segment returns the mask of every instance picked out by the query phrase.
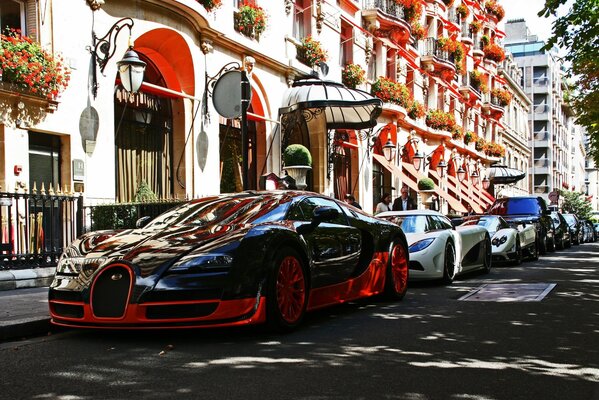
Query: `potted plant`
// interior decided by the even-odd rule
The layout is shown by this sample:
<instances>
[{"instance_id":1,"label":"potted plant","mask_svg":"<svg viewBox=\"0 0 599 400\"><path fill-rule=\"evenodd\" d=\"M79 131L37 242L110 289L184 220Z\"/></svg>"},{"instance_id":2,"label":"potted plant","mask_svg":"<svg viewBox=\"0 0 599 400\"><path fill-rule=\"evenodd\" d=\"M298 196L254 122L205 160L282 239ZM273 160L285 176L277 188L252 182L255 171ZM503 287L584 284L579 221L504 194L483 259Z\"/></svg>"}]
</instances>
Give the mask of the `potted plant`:
<instances>
[{"instance_id":1,"label":"potted plant","mask_svg":"<svg viewBox=\"0 0 599 400\"><path fill-rule=\"evenodd\" d=\"M482 27L480 22L476 20L473 20L469 25L469 29L471 33L475 35L480 31L481 27Z\"/></svg>"},{"instance_id":2,"label":"potted plant","mask_svg":"<svg viewBox=\"0 0 599 400\"><path fill-rule=\"evenodd\" d=\"M288 175L292 177L295 181L298 189L302 190L307 187L306 180L307 172L311 169L312 159L310 152L306 147L300 144L291 144L284 149L283 157L284 168Z\"/></svg>"},{"instance_id":3,"label":"potted plant","mask_svg":"<svg viewBox=\"0 0 599 400\"><path fill-rule=\"evenodd\" d=\"M500 88L496 88L491 91L491 95L496 98L499 104L504 107L508 105L511 101L512 97L509 91Z\"/></svg>"},{"instance_id":4,"label":"potted plant","mask_svg":"<svg viewBox=\"0 0 599 400\"><path fill-rule=\"evenodd\" d=\"M399 6L403 7L405 19L411 24L412 23L419 20L422 14L423 7L421 2L417 0L394 0Z\"/></svg>"},{"instance_id":5,"label":"potted plant","mask_svg":"<svg viewBox=\"0 0 599 400\"><path fill-rule=\"evenodd\" d=\"M298 59L302 62L311 67L315 66L320 62L326 62L328 57L327 51L323 49L321 43L313 38L310 34L309 36L302 38L300 46L298 46Z\"/></svg>"},{"instance_id":6,"label":"potted plant","mask_svg":"<svg viewBox=\"0 0 599 400\"><path fill-rule=\"evenodd\" d=\"M266 30L267 20L267 15L263 8L256 4L255 0L245 0L240 6L234 17L234 28L239 32L251 38L258 40L261 34Z\"/></svg>"},{"instance_id":7,"label":"potted plant","mask_svg":"<svg viewBox=\"0 0 599 400\"><path fill-rule=\"evenodd\" d=\"M54 57L49 53L42 49L40 45L27 36L22 36L18 30L10 29L4 34L0 35L0 71L2 71L2 81L14 84L19 88L36 96L45 97L52 100L56 99L60 93L67 88L70 77L70 71L64 64L62 58Z\"/></svg>"},{"instance_id":8,"label":"potted plant","mask_svg":"<svg viewBox=\"0 0 599 400\"><path fill-rule=\"evenodd\" d=\"M426 109L424 105L415 99L411 104L408 110L408 116L413 119L416 120L422 118L426 116Z\"/></svg>"},{"instance_id":9,"label":"potted plant","mask_svg":"<svg viewBox=\"0 0 599 400\"><path fill-rule=\"evenodd\" d=\"M483 74L477 70L471 70L469 74L470 80L470 84L474 89L479 90L480 87L483 82Z\"/></svg>"},{"instance_id":10,"label":"potted plant","mask_svg":"<svg viewBox=\"0 0 599 400\"><path fill-rule=\"evenodd\" d=\"M216 8L220 7L222 3L222 0L196 0L209 12Z\"/></svg>"},{"instance_id":11,"label":"potted plant","mask_svg":"<svg viewBox=\"0 0 599 400\"><path fill-rule=\"evenodd\" d=\"M490 15L497 19L497 21L501 21L504 17L505 15L505 11L503 7L494 0L490 0L485 3L485 11Z\"/></svg>"},{"instance_id":12,"label":"potted plant","mask_svg":"<svg viewBox=\"0 0 599 400\"><path fill-rule=\"evenodd\" d=\"M461 3L456 9L456 13L463 19L467 18L469 15L469 10L464 3Z\"/></svg>"},{"instance_id":13,"label":"potted plant","mask_svg":"<svg viewBox=\"0 0 599 400\"><path fill-rule=\"evenodd\" d=\"M350 63L345 66L342 72L342 83L346 86L353 89L362 84L365 80L365 72L363 68L359 65Z\"/></svg>"},{"instance_id":14,"label":"potted plant","mask_svg":"<svg viewBox=\"0 0 599 400\"><path fill-rule=\"evenodd\" d=\"M411 30L412 34L416 40L421 40L425 38L427 34L428 33L426 28L421 25L418 21L416 21L411 24Z\"/></svg>"},{"instance_id":15,"label":"potted plant","mask_svg":"<svg viewBox=\"0 0 599 400\"><path fill-rule=\"evenodd\" d=\"M465 145L467 145L473 141L476 137L475 133L471 131L467 131L464 135L463 140Z\"/></svg>"},{"instance_id":16,"label":"potted plant","mask_svg":"<svg viewBox=\"0 0 599 400\"><path fill-rule=\"evenodd\" d=\"M434 181L430 178L427 177L420 179L417 184L418 185L418 189L422 191L427 191L434 190L434 185L435 187Z\"/></svg>"},{"instance_id":17,"label":"potted plant","mask_svg":"<svg viewBox=\"0 0 599 400\"><path fill-rule=\"evenodd\" d=\"M451 132L456 124L454 115L443 111L435 109L436 110L431 110L427 113L425 122L427 126L436 129Z\"/></svg>"},{"instance_id":18,"label":"potted plant","mask_svg":"<svg viewBox=\"0 0 599 400\"><path fill-rule=\"evenodd\" d=\"M502 47L494 43L490 43L483 48L484 56L487 59L498 63L504 60L505 58L505 52Z\"/></svg>"},{"instance_id":19,"label":"potted plant","mask_svg":"<svg viewBox=\"0 0 599 400\"><path fill-rule=\"evenodd\" d=\"M412 97L408 89L404 84L396 82L386 77L381 76L372 84L371 93L385 102L393 103L408 109L412 102Z\"/></svg>"},{"instance_id":20,"label":"potted plant","mask_svg":"<svg viewBox=\"0 0 599 400\"><path fill-rule=\"evenodd\" d=\"M479 137L476 139L475 146L475 150L478 151L483 151L486 149L487 143L485 139L481 137Z\"/></svg>"}]
</instances>

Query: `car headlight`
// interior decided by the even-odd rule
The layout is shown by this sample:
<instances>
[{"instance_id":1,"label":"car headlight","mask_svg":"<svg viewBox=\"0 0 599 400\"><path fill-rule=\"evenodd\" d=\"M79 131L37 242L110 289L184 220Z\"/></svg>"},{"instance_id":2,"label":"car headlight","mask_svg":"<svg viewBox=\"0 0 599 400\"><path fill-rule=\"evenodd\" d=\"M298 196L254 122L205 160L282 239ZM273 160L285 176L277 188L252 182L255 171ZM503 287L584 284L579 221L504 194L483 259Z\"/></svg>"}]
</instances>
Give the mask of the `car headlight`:
<instances>
[{"instance_id":1,"label":"car headlight","mask_svg":"<svg viewBox=\"0 0 599 400\"><path fill-rule=\"evenodd\" d=\"M410 245L408 249L410 253L421 251L425 249L430 246L435 239L436 238L427 238L414 243L414 244Z\"/></svg>"},{"instance_id":2,"label":"car headlight","mask_svg":"<svg viewBox=\"0 0 599 400\"><path fill-rule=\"evenodd\" d=\"M192 272L193 270L204 271L213 271L229 269L233 262L233 256L228 254L214 253L202 253L185 256L169 268L169 272Z\"/></svg>"},{"instance_id":3,"label":"car headlight","mask_svg":"<svg viewBox=\"0 0 599 400\"><path fill-rule=\"evenodd\" d=\"M492 240L492 244L495 246L499 246L503 244L507 241L507 237L508 236L504 235L499 238L495 238Z\"/></svg>"},{"instance_id":4,"label":"car headlight","mask_svg":"<svg viewBox=\"0 0 599 400\"><path fill-rule=\"evenodd\" d=\"M95 272L99 266L101 266L106 261L106 257L93 257L89 258L83 257L68 257L63 255L58 262L56 269L57 274L75 275L83 272L87 276L89 276Z\"/></svg>"}]
</instances>

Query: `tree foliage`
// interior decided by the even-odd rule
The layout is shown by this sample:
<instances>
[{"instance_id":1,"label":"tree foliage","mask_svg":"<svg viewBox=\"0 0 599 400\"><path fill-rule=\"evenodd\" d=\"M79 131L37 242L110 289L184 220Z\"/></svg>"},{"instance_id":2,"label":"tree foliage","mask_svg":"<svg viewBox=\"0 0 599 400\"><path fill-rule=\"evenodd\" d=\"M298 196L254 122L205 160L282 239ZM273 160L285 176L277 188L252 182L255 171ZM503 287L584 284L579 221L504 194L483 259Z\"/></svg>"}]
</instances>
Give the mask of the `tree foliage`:
<instances>
[{"instance_id":1,"label":"tree foliage","mask_svg":"<svg viewBox=\"0 0 599 400\"><path fill-rule=\"evenodd\" d=\"M592 204L588 201L583 193L570 191L564 191L560 191L560 195L563 199L562 208L563 212L576 214L579 218L583 219L587 219L591 218L593 209Z\"/></svg>"},{"instance_id":2,"label":"tree foliage","mask_svg":"<svg viewBox=\"0 0 599 400\"><path fill-rule=\"evenodd\" d=\"M569 63L569 74L577 80L577 91L573 93L572 104L577 114L577 123L585 127L590 139L590 147L589 152L597 165L599 161L599 24L599 0L574 0L573 5L565 15L557 17L553 25L552 36L544 48L546 51L556 45L568 51L564 58ZM545 5L538 15L542 17L557 16L557 10L568 2L567 0L546 0Z\"/></svg>"}]
</instances>

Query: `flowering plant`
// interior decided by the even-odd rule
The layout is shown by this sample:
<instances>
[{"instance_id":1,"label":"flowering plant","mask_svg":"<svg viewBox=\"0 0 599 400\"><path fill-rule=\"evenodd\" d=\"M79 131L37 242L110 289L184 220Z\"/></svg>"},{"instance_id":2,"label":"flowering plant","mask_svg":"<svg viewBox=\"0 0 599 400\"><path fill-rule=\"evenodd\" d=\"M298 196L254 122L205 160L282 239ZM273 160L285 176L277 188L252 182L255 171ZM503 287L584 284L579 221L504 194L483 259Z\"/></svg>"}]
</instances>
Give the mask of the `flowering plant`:
<instances>
[{"instance_id":1,"label":"flowering plant","mask_svg":"<svg viewBox=\"0 0 599 400\"><path fill-rule=\"evenodd\" d=\"M505 15L505 11L503 7L494 0L488 0L485 4L485 9L487 13L495 17L499 22L503 19Z\"/></svg>"},{"instance_id":2,"label":"flowering plant","mask_svg":"<svg viewBox=\"0 0 599 400\"><path fill-rule=\"evenodd\" d=\"M463 19L468 17L470 13L469 10L464 3L461 3L456 9L456 13Z\"/></svg>"},{"instance_id":3,"label":"flowering plant","mask_svg":"<svg viewBox=\"0 0 599 400\"><path fill-rule=\"evenodd\" d=\"M220 7L222 4L222 0L196 0L209 12L216 8Z\"/></svg>"},{"instance_id":4,"label":"flowering plant","mask_svg":"<svg viewBox=\"0 0 599 400\"><path fill-rule=\"evenodd\" d=\"M498 101L501 106L508 106L511 101L512 97L510 92L504 89L496 88L491 91L491 95L495 97Z\"/></svg>"},{"instance_id":5,"label":"flowering plant","mask_svg":"<svg viewBox=\"0 0 599 400\"><path fill-rule=\"evenodd\" d=\"M408 110L408 116L414 120L422 118L426 115L426 109L424 105L415 99L410 106Z\"/></svg>"},{"instance_id":6,"label":"flowering plant","mask_svg":"<svg viewBox=\"0 0 599 400\"><path fill-rule=\"evenodd\" d=\"M449 53L454 55L454 61L457 73L461 73L463 69L463 62L465 51L460 42L452 38L444 37L438 39L439 49L445 51Z\"/></svg>"},{"instance_id":7,"label":"flowering plant","mask_svg":"<svg viewBox=\"0 0 599 400\"><path fill-rule=\"evenodd\" d=\"M355 64L347 64L344 68L342 72L342 83L346 86L350 88L354 88L361 84L365 81L365 72L363 68L359 65Z\"/></svg>"},{"instance_id":8,"label":"flowering plant","mask_svg":"<svg viewBox=\"0 0 599 400\"><path fill-rule=\"evenodd\" d=\"M425 121L426 125L432 128L446 131L451 132L456 124L454 115L450 113L447 113L441 110L429 110L426 116L426 120Z\"/></svg>"},{"instance_id":9,"label":"flowering plant","mask_svg":"<svg viewBox=\"0 0 599 400\"><path fill-rule=\"evenodd\" d=\"M490 156L497 157L504 157L505 155L506 150L504 146L500 144L491 142L490 142L486 144L486 146L485 153Z\"/></svg>"},{"instance_id":10,"label":"flowering plant","mask_svg":"<svg viewBox=\"0 0 599 400\"><path fill-rule=\"evenodd\" d=\"M3 80L28 89L34 94L44 96L50 99L55 99L68 85L70 77L70 71L64 64L63 60L59 57L55 57L41 48L40 44L35 42L27 36L22 36L18 30L9 29L6 34L0 35L0 68Z\"/></svg>"},{"instance_id":11,"label":"flowering plant","mask_svg":"<svg viewBox=\"0 0 599 400\"><path fill-rule=\"evenodd\" d=\"M301 44L298 48L298 57L304 62L312 68L320 62L326 62L328 57L327 51L323 49L321 43L317 40L313 39L311 35L310 35L301 39Z\"/></svg>"},{"instance_id":12,"label":"flowering plant","mask_svg":"<svg viewBox=\"0 0 599 400\"><path fill-rule=\"evenodd\" d=\"M407 21L411 23L419 20L422 14L422 5L420 0L395 0L396 3L404 8L404 15Z\"/></svg>"},{"instance_id":13,"label":"flowering plant","mask_svg":"<svg viewBox=\"0 0 599 400\"><path fill-rule=\"evenodd\" d=\"M465 137L464 136L463 128L457 125L456 124L452 130L452 139L457 140L461 140Z\"/></svg>"},{"instance_id":14,"label":"flowering plant","mask_svg":"<svg viewBox=\"0 0 599 400\"><path fill-rule=\"evenodd\" d=\"M470 79L470 83L475 89L479 89L481 85L483 82L483 74L477 70L471 70L469 74Z\"/></svg>"},{"instance_id":15,"label":"flowering plant","mask_svg":"<svg viewBox=\"0 0 599 400\"><path fill-rule=\"evenodd\" d=\"M480 31L481 27L482 27L480 22L476 20L473 20L469 25L469 29L471 33L476 34Z\"/></svg>"},{"instance_id":16,"label":"flowering plant","mask_svg":"<svg viewBox=\"0 0 599 400\"><path fill-rule=\"evenodd\" d=\"M416 39L417 40L421 40L425 38L427 34L427 30L418 22L412 22L411 27L412 34Z\"/></svg>"},{"instance_id":17,"label":"flowering plant","mask_svg":"<svg viewBox=\"0 0 599 400\"><path fill-rule=\"evenodd\" d=\"M475 133L471 131L467 131L464 135L463 140L465 145L467 145L471 142L476 140L477 138Z\"/></svg>"},{"instance_id":18,"label":"flowering plant","mask_svg":"<svg viewBox=\"0 0 599 400\"><path fill-rule=\"evenodd\" d=\"M475 149L478 151L485 151L487 147L487 142L484 138L480 137L477 137L475 143Z\"/></svg>"},{"instance_id":19,"label":"flowering plant","mask_svg":"<svg viewBox=\"0 0 599 400\"><path fill-rule=\"evenodd\" d=\"M505 52L502 47L494 43L491 43L483 48L484 56L488 59L494 61L498 63L504 60L505 58Z\"/></svg>"},{"instance_id":20,"label":"flowering plant","mask_svg":"<svg viewBox=\"0 0 599 400\"><path fill-rule=\"evenodd\" d=\"M267 20L267 15L263 8L256 4L255 0L245 0L239 7L239 9L234 18L234 26L236 30L249 37L259 39L259 36L266 30Z\"/></svg>"},{"instance_id":21,"label":"flowering plant","mask_svg":"<svg viewBox=\"0 0 599 400\"><path fill-rule=\"evenodd\" d=\"M413 100L409 91L405 85L394 81L381 75L372 85L371 89L371 93L385 102L390 102L401 106L407 109L410 107Z\"/></svg>"}]
</instances>

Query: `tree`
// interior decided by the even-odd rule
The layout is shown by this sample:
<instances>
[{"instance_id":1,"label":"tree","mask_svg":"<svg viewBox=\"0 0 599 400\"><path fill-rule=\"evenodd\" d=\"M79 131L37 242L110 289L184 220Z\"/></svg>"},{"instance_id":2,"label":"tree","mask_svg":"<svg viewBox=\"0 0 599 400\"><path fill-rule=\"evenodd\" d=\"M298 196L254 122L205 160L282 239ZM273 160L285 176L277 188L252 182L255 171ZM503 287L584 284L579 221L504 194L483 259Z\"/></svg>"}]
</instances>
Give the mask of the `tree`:
<instances>
[{"instance_id":1,"label":"tree","mask_svg":"<svg viewBox=\"0 0 599 400\"><path fill-rule=\"evenodd\" d=\"M548 50L556 45L568 51L564 58L569 65L569 74L577 80L577 91L572 94L572 103L577 115L577 123L586 128L590 141L590 147L588 151L598 165L599 163L599 105L599 0L574 0L573 5L565 15L557 17L553 25L552 36L543 49ZM538 15L542 17L556 16L559 8L569 2L568 0L546 0L545 5Z\"/></svg>"},{"instance_id":2,"label":"tree","mask_svg":"<svg viewBox=\"0 0 599 400\"><path fill-rule=\"evenodd\" d=\"M560 191L560 195L563 199L562 208L563 212L576 214L579 218L584 219L588 219L591 217L593 209L592 204L588 201L583 193L570 191L564 191Z\"/></svg>"}]
</instances>

